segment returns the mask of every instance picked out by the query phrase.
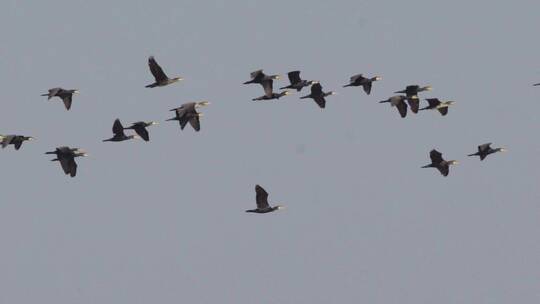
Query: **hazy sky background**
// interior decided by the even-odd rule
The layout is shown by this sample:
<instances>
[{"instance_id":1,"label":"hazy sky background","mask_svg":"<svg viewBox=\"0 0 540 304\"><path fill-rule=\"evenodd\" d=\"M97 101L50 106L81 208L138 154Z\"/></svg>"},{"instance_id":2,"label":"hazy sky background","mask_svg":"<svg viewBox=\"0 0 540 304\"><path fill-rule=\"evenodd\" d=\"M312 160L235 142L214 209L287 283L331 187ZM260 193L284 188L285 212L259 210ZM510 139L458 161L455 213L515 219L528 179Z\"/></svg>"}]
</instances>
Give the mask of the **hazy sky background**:
<instances>
[{"instance_id":1,"label":"hazy sky background","mask_svg":"<svg viewBox=\"0 0 540 304\"><path fill-rule=\"evenodd\" d=\"M418 303L459 304L538 303L540 299L540 144L537 137L540 88L530 86L540 80L539 1L217 1L3 1L0 11L0 81L3 87L0 133L32 135L38 138L15 153L12 146L1 151L0 252L0 304L178 303ZM312 100L300 101L297 93L274 102L250 102L263 93L259 85L241 85L258 68L285 77L274 86L286 86L286 72L299 69L303 78L320 80L325 90L336 90L339 95L328 97L326 110L320 110ZM434 90L422 96L456 100L446 117L430 111L400 119L396 109L377 103L409 84L432 85ZM111 136L112 121L118 117L125 124L140 120L157 120L161 124L150 128L151 142L101 143ZM164 122L174 114L167 110L203 98L213 103L203 109L202 130L196 134L189 125L182 133L176 122ZM78 160L78 177L69 179L45 152L63 145L85 148L92 156ZM287 210L265 215L247 214L243 211L254 207L254 185L260 183L270 194L270 201L287 205ZM153 80L147 66L147 57L153 54L169 76L181 75L186 80L164 88L145 89ZM422 169L432 148L439 148L445 158L461 160L446 179L434 169ZM68 113L58 99L47 100L39 95L56 86L81 89ZM354 73L383 76L367 97L360 88L341 88ZM483 162L465 156L487 141L510 151L493 155Z\"/></svg>"}]
</instances>

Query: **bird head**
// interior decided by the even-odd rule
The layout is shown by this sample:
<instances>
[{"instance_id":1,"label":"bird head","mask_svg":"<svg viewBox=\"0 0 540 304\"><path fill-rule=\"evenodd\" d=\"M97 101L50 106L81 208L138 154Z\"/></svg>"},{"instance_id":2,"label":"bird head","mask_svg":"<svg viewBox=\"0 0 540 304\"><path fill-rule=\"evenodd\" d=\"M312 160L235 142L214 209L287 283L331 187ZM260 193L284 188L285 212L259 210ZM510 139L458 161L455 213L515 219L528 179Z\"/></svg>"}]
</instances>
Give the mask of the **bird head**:
<instances>
[{"instance_id":1,"label":"bird head","mask_svg":"<svg viewBox=\"0 0 540 304\"><path fill-rule=\"evenodd\" d=\"M310 85L316 84L320 84L320 81L316 80L312 80L314 81L310 81L309 84Z\"/></svg>"},{"instance_id":2,"label":"bird head","mask_svg":"<svg viewBox=\"0 0 540 304\"><path fill-rule=\"evenodd\" d=\"M374 79L374 81L377 81L382 80L382 77L378 76L375 76Z\"/></svg>"},{"instance_id":3,"label":"bird head","mask_svg":"<svg viewBox=\"0 0 540 304\"><path fill-rule=\"evenodd\" d=\"M196 109L197 108L209 105L211 103L208 101L199 101L201 102L197 102L195 105Z\"/></svg>"},{"instance_id":4,"label":"bird head","mask_svg":"<svg viewBox=\"0 0 540 304\"><path fill-rule=\"evenodd\" d=\"M506 152L509 150L507 148L503 147L499 148L498 147L498 151L502 152Z\"/></svg>"},{"instance_id":5,"label":"bird head","mask_svg":"<svg viewBox=\"0 0 540 304\"><path fill-rule=\"evenodd\" d=\"M81 92L77 89L76 88L73 92L73 94L78 94Z\"/></svg>"},{"instance_id":6,"label":"bird head","mask_svg":"<svg viewBox=\"0 0 540 304\"><path fill-rule=\"evenodd\" d=\"M276 210L280 210L285 209L285 206L279 205L277 205L276 208Z\"/></svg>"},{"instance_id":7,"label":"bird head","mask_svg":"<svg viewBox=\"0 0 540 304\"><path fill-rule=\"evenodd\" d=\"M153 121L149 122L146 124L149 126L155 125L158 125L160 123Z\"/></svg>"},{"instance_id":8,"label":"bird head","mask_svg":"<svg viewBox=\"0 0 540 304\"><path fill-rule=\"evenodd\" d=\"M447 105L451 105L455 104L455 101L447 101L446 103Z\"/></svg>"},{"instance_id":9,"label":"bird head","mask_svg":"<svg viewBox=\"0 0 540 304\"><path fill-rule=\"evenodd\" d=\"M23 137L25 141L26 140L31 141L31 140L35 140L35 138L30 136L26 137L27 136Z\"/></svg>"},{"instance_id":10,"label":"bird head","mask_svg":"<svg viewBox=\"0 0 540 304\"><path fill-rule=\"evenodd\" d=\"M422 91L431 91L432 89L433 88L429 85L424 87L423 86Z\"/></svg>"},{"instance_id":11,"label":"bird head","mask_svg":"<svg viewBox=\"0 0 540 304\"><path fill-rule=\"evenodd\" d=\"M270 78L276 80L278 80L282 77L279 75L271 75Z\"/></svg>"},{"instance_id":12,"label":"bird head","mask_svg":"<svg viewBox=\"0 0 540 304\"><path fill-rule=\"evenodd\" d=\"M449 163L447 164L452 165L456 165L460 163L456 160L451 160L447 162Z\"/></svg>"},{"instance_id":13,"label":"bird head","mask_svg":"<svg viewBox=\"0 0 540 304\"><path fill-rule=\"evenodd\" d=\"M177 77L170 79L174 82L182 81L184 79L181 77Z\"/></svg>"}]
</instances>

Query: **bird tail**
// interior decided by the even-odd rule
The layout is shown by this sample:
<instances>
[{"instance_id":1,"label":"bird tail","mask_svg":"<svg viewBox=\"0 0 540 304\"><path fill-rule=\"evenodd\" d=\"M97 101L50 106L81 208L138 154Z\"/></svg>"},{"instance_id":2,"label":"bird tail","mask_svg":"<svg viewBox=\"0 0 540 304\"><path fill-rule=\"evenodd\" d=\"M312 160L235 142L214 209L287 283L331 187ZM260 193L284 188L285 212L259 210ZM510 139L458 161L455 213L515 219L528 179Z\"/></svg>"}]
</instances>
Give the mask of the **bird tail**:
<instances>
[{"instance_id":1,"label":"bird tail","mask_svg":"<svg viewBox=\"0 0 540 304\"><path fill-rule=\"evenodd\" d=\"M174 117L166 120L167 121L173 121L177 119Z\"/></svg>"},{"instance_id":2,"label":"bird tail","mask_svg":"<svg viewBox=\"0 0 540 304\"><path fill-rule=\"evenodd\" d=\"M345 84L347 85L343 85L343 87L349 87L353 85L350 84Z\"/></svg>"},{"instance_id":3,"label":"bird tail","mask_svg":"<svg viewBox=\"0 0 540 304\"><path fill-rule=\"evenodd\" d=\"M304 96L300 97L300 99L304 99L312 97L309 95Z\"/></svg>"},{"instance_id":4,"label":"bird tail","mask_svg":"<svg viewBox=\"0 0 540 304\"><path fill-rule=\"evenodd\" d=\"M403 90L394 92L396 94L402 94L406 93L406 90Z\"/></svg>"},{"instance_id":5,"label":"bird tail","mask_svg":"<svg viewBox=\"0 0 540 304\"><path fill-rule=\"evenodd\" d=\"M420 167L422 168L429 168L432 166L430 165L426 165L424 166Z\"/></svg>"},{"instance_id":6,"label":"bird tail","mask_svg":"<svg viewBox=\"0 0 540 304\"><path fill-rule=\"evenodd\" d=\"M379 101L379 103L386 103L391 101L389 100L382 100L384 101Z\"/></svg>"},{"instance_id":7,"label":"bird tail","mask_svg":"<svg viewBox=\"0 0 540 304\"><path fill-rule=\"evenodd\" d=\"M157 84L155 83L147 85L144 87L149 88L153 88L157 86Z\"/></svg>"},{"instance_id":8,"label":"bird tail","mask_svg":"<svg viewBox=\"0 0 540 304\"><path fill-rule=\"evenodd\" d=\"M41 96L48 96L50 94L46 93L45 94L41 94Z\"/></svg>"},{"instance_id":9,"label":"bird tail","mask_svg":"<svg viewBox=\"0 0 540 304\"><path fill-rule=\"evenodd\" d=\"M474 154L470 154L467 156L475 156L479 155L476 153L472 153Z\"/></svg>"},{"instance_id":10,"label":"bird tail","mask_svg":"<svg viewBox=\"0 0 540 304\"><path fill-rule=\"evenodd\" d=\"M249 81L247 81L242 84L249 84L254 82L251 80Z\"/></svg>"}]
</instances>

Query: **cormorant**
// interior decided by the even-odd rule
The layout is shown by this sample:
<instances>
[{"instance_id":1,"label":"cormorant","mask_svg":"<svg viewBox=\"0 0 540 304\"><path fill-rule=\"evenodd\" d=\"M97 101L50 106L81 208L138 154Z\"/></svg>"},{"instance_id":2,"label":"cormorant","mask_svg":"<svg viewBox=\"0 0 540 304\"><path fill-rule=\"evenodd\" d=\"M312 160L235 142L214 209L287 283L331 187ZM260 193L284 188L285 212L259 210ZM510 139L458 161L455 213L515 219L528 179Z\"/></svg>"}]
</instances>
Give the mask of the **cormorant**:
<instances>
[{"instance_id":1,"label":"cormorant","mask_svg":"<svg viewBox=\"0 0 540 304\"><path fill-rule=\"evenodd\" d=\"M19 150L21 147L24 141L29 141L35 139L33 137L18 135L0 135L0 142L3 148L7 147L8 145L13 144L15 149L15 150Z\"/></svg>"},{"instance_id":2,"label":"cormorant","mask_svg":"<svg viewBox=\"0 0 540 304\"><path fill-rule=\"evenodd\" d=\"M407 105L404 101L408 99L406 96L402 95L397 95L391 97L386 100L381 101L378 103L390 103L394 108L394 106L398 109L399 113L402 118L406 117L407 113Z\"/></svg>"},{"instance_id":3,"label":"cormorant","mask_svg":"<svg viewBox=\"0 0 540 304\"><path fill-rule=\"evenodd\" d=\"M77 169L77 165L74 159L77 157L88 156L85 151L78 148L70 148L66 146L58 147L55 151L49 152L44 153L47 154L56 154L57 158L50 160L53 161L59 161L63 170L66 175L70 175L72 177L76 176Z\"/></svg>"},{"instance_id":4,"label":"cormorant","mask_svg":"<svg viewBox=\"0 0 540 304\"><path fill-rule=\"evenodd\" d=\"M149 134L147 129L146 128L153 125L157 125L158 123L153 121L149 122L140 121L133 123L130 127L126 127L123 129L133 129L143 140L148 141L149 141Z\"/></svg>"},{"instance_id":5,"label":"cormorant","mask_svg":"<svg viewBox=\"0 0 540 304\"><path fill-rule=\"evenodd\" d=\"M40 95L43 96L48 96L48 100L55 96L61 98L67 110L70 110L71 107L73 94L77 94L80 92L76 89L66 90L62 88L58 87L57 88L53 88L48 90L48 93Z\"/></svg>"},{"instance_id":6,"label":"cormorant","mask_svg":"<svg viewBox=\"0 0 540 304\"><path fill-rule=\"evenodd\" d=\"M301 79L300 75L300 71L292 71L288 73L288 78L290 82L290 85L283 87L279 88L282 89L296 89L297 91L301 91L303 87L306 87L319 82L317 81L309 81Z\"/></svg>"},{"instance_id":7,"label":"cormorant","mask_svg":"<svg viewBox=\"0 0 540 304\"><path fill-rule=\"evenodd\" d=\"M283 91L279 93L270 92L270 94L266 94L262 96L255 98L252 99L252 101L270 100L274 99L278 99L284 96L289 95L290 95L290 92L288 91Z\"/></svg>"},{"instance_id":8,"label":"cormorant","mask_svg":"<svg viewBox=\"0 0 540 304\"><path fill-rule=\"evenodd\" d=\"M382 77L376 76L371 78L367 78L363 77L363 74L358 74L351 77L350 78L350 83L343 86L343 87L358 86L362 86L366 94L369 95L371 91L373 81L378 81L382 79Z\"/></svg>"},{"instance_id":9,"label":"cormorant","mask_svg":"<svg viewBox=\"0 0 540 304\"><path fill-rule=\"evenodd\" d=\"M103 140L103 142L111 141L114 142L118 142L132 139L136 139L140 137L136 135L131 135L127 136L124 132L124 128L119 119L116 119L113 124L112 131L115 135L111 138Z\"/></svg>"},{"instance_id":10,"label":"cormorant","mask_svg":"<svg viewBox=\"0 0 540 304\"><path fill-rule=\"evenodd\" d=\"M431 86L427 86L421 87L418 85L408 85L405 90L394 92L400 94L405 94L408 98L407 100L411 109L412 113L417 113L419 109L419 102L418 93L424 91L431 91L432 87Z\"/></svg>"},{"instance_id":11,"label":"cormorant","mask_svg":"<svg viewBox=\"0 0 540 304\"><path fill-rule=\"evenodd\" d=\"M270 94L267 92L272 92L273 90L273 80L277 80L281 77L278 75L266 75L263 71L262 69L250 73L250 75L252 79L248 81L244 82L244 84L249 84L256 83L261 84L265 92L265 96L266 95Z\"/></svg>"},{"instance_id":12,"label":"cormorant","mask_svg":"<svg viewBox=\"0 0 540 304\"><path fill-rule=\"evenodd\" d=\"M533 84L533 86L540 86L540 83L535 83L537 84Z\"/></svg>"},{"instance_id":13,"label":"cormorant","mask_svg":"<svg viewBox=\"0 0 540 304\"><path fill-rule=\"evenodd\" d=\"M329 92L323 92L322 87L320 83L316 83L311 86L311 94L301 97L300 98L302 99L311 98L317 103L320 108L325 108L326 101L325 98L326 97L330 95L334 95L336 93L331 91Z\"/></svg>"},{"instance_id":14,"label":"cormorant","mask_svg":"<svg viewBox=\"0 0 540 304\"><path fill-rule=\"evenodd\" d=\"M163 70L156 61L154 57L150 56L148 59L148 64L151 72L155 79L155 82L145 86L148 88L160 87L164 86L183 80L183 78L181 77L170 78L165 74Z\"/></svg>"},{"instance_id":15,"label":"cormorant","mask_svg":"<svg viewBox=\"0 0 540 304\"><path fill-rule=\"evenodd\" d=\"M421 110L438 110L442 116L445 116L448 112L448 107L456 102L452 101L440 101L439 99L435 98L429 98L425 100L427 100L429 105L425 107L420 109Z\"/></svg>"},{"instance_id":16,"label":"cormorant","mask_svg":"<svg viewBox=\"0 0 540 304\"><path fill-rule=\"evenodd\" d=\"M271 207L268 202L268 194L260 185L256 185L255 187L256 195L256 201L257 207L256 209L246 210L246 212L255 213L268 213L274 211L285 208L282 206L277 206Z\"/></svg>"},{"instance_id":17,"label":"cormorant","mask_svg":"<svg viewBox=\"0 0 540 304\"><path fill-rule=\"evenodd\" d=\"M438 152L438 151L434 149L430 151L431 164L423 166L422 168L437 168L443 176L448 176L449 172L449 166L452 165L458 164L457 160L453 160L447 161L442 158L442 153Z\"/></svg>"},{"instance_id":18,"label":"cormorant","mask_svg":"<svg viewBox=\"0 0 540 304\"><path fill-rule=\"evenodd\" d=\"M490 147L491 143L488 143L478 146L478 152L471 154L467 155L470 156L479 156L481 161L485 159L489 154L492 154L498 152L504 152L507 150L504 148L492 148Z\"/></svg>"},{"instance_id":19,"label":"cormorant","mask_svg":"<svg viewBox=\"0 0 540 304\"><path fill-rule=\"evenodd\" d=\"M203 115L197 112L196 109L203 106L210 104L208 101L201 101L199 102L192 102L183 104L182 106L169 111L175 111L175 117L166 120L169 121L178 120L182 131L188 122L189 122L195 131L200 131L200 121L199 117Z\"/></svg>"}]
</instances>

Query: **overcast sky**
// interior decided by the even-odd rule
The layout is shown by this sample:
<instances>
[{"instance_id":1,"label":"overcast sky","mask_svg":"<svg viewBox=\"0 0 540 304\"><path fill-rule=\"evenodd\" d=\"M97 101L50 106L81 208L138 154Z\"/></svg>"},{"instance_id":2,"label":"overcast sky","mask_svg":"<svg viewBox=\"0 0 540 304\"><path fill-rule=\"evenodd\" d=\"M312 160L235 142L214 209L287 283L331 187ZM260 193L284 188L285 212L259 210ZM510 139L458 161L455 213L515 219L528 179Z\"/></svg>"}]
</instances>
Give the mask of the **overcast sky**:
<instances>
[{"instance_id":1,"label":"overcast sky","mask_svg":"<svg viewBox=\"0 0 540 304\"><path fill-rule=\"evenodd\" d=\"M538 135L540 88L531 85L540 81L539 1L250 1L82 1L26 1L4 0L0 10L0 80L2 84L0 134L26 134L38 138L14 152L13 146L0 151L2 194L0 205L0 303L20 304L171 303L368 303L372 304L415 303L461 304L536 303L540 302L540 146ZM324 89L339 92L327 99L327 108L321 111L312 100L298 100L308 90L271 102L251 102L264 91L257 85L242 85L253 69L284 76L274 87L287 85L286 72L299 69L303 78L320 80ZM432 85L434 90L421 96L457 101L446 117L427 111L401 119L395 108L377 103L409 84ZM161 122L149 129L151 142L103 143L116 117L126 124L140 120ZM213 103L203 109L200 133L166 120L181 103L204 99ZM77 178L69 178L46 152L62 145L85 148L91 156L80 159ZM286 210L264 215L244 213L255 206L254 184L261 184L270 194L269 201L286 205ZM153 54L169 76L183 76L182 82L162 88L143 88L153 81L146 61ZM445 179L434 169L423 169L433 148L460 162ZM56 86L80 89L68 113L57 98L48 101L39 95ZM351 75L382 76L369 97L359 88L342 88ZM484 162L465 156L487 141L510 152L491 155Z\"/></svg>"}]
</instances>

